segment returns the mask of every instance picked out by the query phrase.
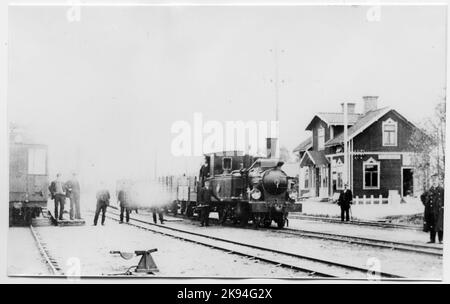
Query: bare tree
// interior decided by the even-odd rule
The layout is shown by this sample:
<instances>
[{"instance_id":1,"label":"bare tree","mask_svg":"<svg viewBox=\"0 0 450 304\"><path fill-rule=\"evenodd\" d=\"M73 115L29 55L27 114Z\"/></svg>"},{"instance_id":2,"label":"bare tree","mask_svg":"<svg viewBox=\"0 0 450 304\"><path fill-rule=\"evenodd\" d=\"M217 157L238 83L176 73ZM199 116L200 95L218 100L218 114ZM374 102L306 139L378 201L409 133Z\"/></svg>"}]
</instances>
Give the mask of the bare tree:
<instances>
[{"instance_id":1,"label":"bare tree","mask_svg":"<svg viewBox=\"0 0 450 304\"><path fill-rule=\"evenodd\" d=\"M286 163L290 161L291 160L291 156L289 150L285 147L284 146L280 148L280 159Z\"/></svg>"},{"instance_id":2,"label":"bare tree","mask_svg":"<svg viewBox=\"0 0 450 304\"><path fill-rule=\"evenodd\" d=\"M429 188L429 180L430 174L436 173L444 179L445 167L445 134L446 122L445 113L446 109L445 96L440 103L436 104L433 116L425 120L413 134L410 140L410 144L415 152L413 158L418 176L423 182L424 189Z\"/></svg>"}]
</instances>

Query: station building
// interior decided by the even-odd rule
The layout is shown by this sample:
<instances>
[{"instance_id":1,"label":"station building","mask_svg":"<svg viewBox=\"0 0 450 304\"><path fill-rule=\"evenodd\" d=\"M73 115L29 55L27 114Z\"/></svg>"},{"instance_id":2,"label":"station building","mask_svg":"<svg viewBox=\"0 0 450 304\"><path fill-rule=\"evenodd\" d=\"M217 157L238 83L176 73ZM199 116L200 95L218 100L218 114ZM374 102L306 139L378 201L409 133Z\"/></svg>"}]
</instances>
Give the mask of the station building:
<instances>
[{"instance_id":1,"label":"station building","mask_svg":"<svg viewBox=\"0 0 450 304\"><path fill-rule=\"evenodd\" d=\"M395 110L388 107L378 108L378 96L363 96L363 113L355 113L355 103L347 103L348 137L348 177L349 185L353 192L354 197L376 200L376 203L386 203L390 196L404 197L417 195L418 183L414 173L414 166L412 162L413 150L410 144L410 140L417 127ZM337 113L326 112L316 113L305 129L311 132L311 136L299 144L293 151L298 154L300 162L299 186L300 196L326 200L330 199L343 189L344 167L345 169L343 148L344 144L344 106L342 103L342 111Z\"/></svg>"}]
</instances>

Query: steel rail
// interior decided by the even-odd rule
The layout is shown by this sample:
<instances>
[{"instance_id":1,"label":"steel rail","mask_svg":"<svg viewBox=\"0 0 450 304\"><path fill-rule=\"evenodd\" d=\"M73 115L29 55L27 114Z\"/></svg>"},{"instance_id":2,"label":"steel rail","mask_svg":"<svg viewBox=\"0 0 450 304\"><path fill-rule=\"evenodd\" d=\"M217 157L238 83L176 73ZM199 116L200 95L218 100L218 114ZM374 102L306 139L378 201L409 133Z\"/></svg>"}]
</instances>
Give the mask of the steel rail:
<instances>
[{"instance_id":1,"label":"steel rail","mask_svg":"<svg viewBox=\"0 0 450 304\"><path fill-rule=\"evenodd\" d=\"M42 243L40 236L36 230L32 225L29 225L30 229L35 240L38 248L42 257L44 258L47 265L50 269L53 275L64 275L61 273L61 269L56 261L52 258L51 257L47 249Z\"/></svg>"},{"instance_id":2,"label":"steel rail","mask_svg":"<svg viewBox=\"0 0 450 304\"><path fill-rule=\"evenodd\" d=\"M309 256L292 253L264 247L239 242L194 232L166 226L155 224L131 217L130 220L143 224L173 231L204 238L248 248L296 258L327 265L348 270L364 273L369 273L368 269L355 266L317 258ZM218 249L226 251L230 251L230 250L213 245L200 242L182 237L176 236L176 238L181 238L185 240L210 247L214 246ZM389 278L405 278L402 276L384 272L377 273L382 277ZM128 224L173 237L173 234L166 233L161 231L156 231L150 228L128 223ZM301 268L298 270L319 274L318 272L309 269ZM335 277L337 276L324 273L320 273L325 277ZM266 260L268 263L275 264L281 264L278 262ZM286 266L293 269L298 266L290 265ZM117 216L119 214L109 212ZM110 217L112 219L118 221L116 218ZM255 258L262 259L256 255ZM233 253L240 254L237 252L233 251Z\"/></svg>"}]
</instances>

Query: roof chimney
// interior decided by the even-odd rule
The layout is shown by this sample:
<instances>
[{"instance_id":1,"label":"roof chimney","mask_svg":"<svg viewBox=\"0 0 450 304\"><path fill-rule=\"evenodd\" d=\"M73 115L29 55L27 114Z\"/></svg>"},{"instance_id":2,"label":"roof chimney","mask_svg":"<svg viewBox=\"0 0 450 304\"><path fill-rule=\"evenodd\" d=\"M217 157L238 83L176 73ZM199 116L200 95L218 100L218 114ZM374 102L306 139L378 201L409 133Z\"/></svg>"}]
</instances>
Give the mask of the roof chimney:
<instances>
[{"instance_id":1,"label":"roof chimney","mask_svg":"<svg viewBox=\"0 0 450 304\"><path fill-rule=\"evenodd\" d=\"M355 112L355 108L356 104L354 103L352 103L348 102L347 105L347 113L350 114L354 114ZM341 103L342 111L343 114L344 112L344 103Z\"/></svg>"},{"instance_id":2,"label":"roof chimney","mask_svg":"<svg viewBox=\"0 0 450 304\"><path fill-rule=\"evenodd\" d=\"M378 96L363 96L364 105L364 109L363 114L365 114L370 111L377 110L378 106Z\"/></svg>"}]
</instances>

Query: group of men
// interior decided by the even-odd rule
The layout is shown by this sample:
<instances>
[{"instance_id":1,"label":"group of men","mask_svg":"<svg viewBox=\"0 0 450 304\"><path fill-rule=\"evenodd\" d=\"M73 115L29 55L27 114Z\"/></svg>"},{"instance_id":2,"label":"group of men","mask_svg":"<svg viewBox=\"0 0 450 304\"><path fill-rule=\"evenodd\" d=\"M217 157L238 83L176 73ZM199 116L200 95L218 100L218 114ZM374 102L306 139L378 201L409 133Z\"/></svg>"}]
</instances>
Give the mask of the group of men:
<instances>
[{"instance_id":1,"label":"group of men","mask_svg":"<svg viewBox=\"0 0 450 304\"><path fill-rule=\"evenodd\" d=\"M120 219L119 223L123 223L124 217L125 215L125 219L128 224L130 217L130 213L134 210L137 214L137 209L132 203L132 199L131 194L129 189L122 189L118 191L117 197L119 202L120 210ZM153 218L153 222L156 224L157 223L157 219L159 219L160 223L164 225L164 219L163 212L162 208L154 207L151 208Z\"/></svg>"},{"instance_id":2,"label":"group of men","mask_svg":"<svg viewBox=\"0 0 450 304\"><path fill-rule=\"evenodd\" d=\"M63 220L64 207L67 197L70 201L70 220L81 219L80 204L80 186L75 173L73 173L72 177L68 182L63 182L60 173L58 173L55 180L50 183L49 189L51 197L54 201L54 215L55 219L59 220Z\"/></svg>"}]
</instances>

